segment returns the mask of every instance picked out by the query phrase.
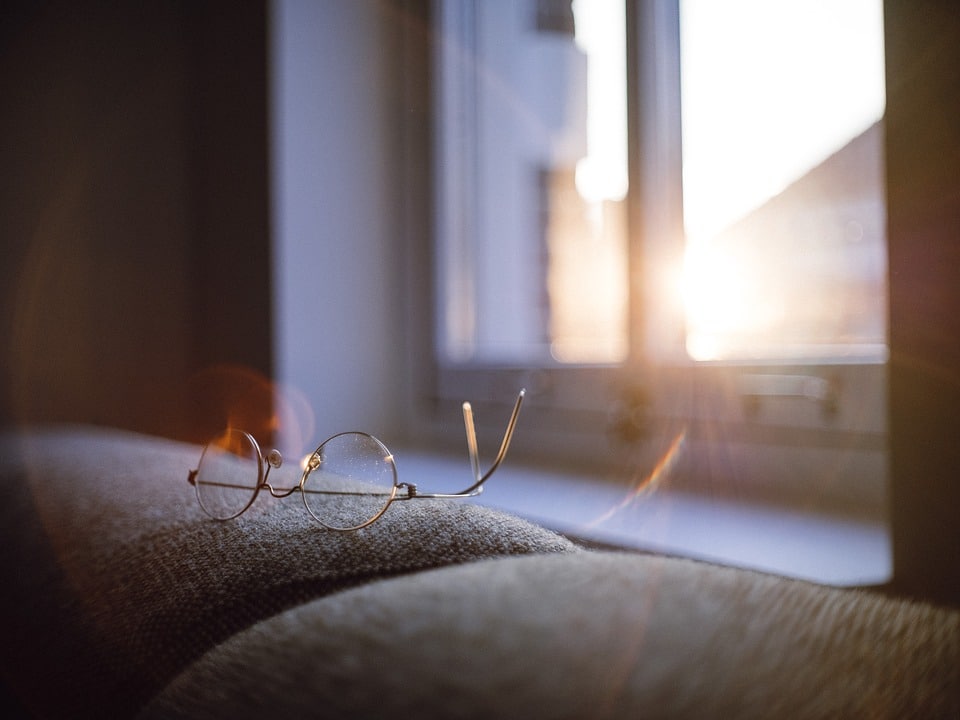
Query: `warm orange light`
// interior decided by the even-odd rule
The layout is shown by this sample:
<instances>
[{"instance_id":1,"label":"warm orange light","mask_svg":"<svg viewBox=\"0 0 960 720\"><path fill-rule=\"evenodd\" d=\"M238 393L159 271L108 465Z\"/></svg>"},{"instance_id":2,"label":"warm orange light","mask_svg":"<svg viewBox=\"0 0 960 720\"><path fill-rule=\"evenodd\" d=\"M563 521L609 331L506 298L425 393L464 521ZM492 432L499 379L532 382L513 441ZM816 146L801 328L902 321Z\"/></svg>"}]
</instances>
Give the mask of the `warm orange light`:
<instances>
[{"instance_id":1,"label":"warm orange light","mask_svg":"<svg viewBox=\"0 0 960 720\"><path fill-rule=\"evenodd\" d=\"M686 436L686 428L675 436L667 449L647 475L639 479L631 490L622 500L596 519L587 524L587 527L595 527L601 525L612 517L633 505L636 501L657 490L681 454Z\"/></svg>"},{"instance_id":2,"label":"warm orange light","mask_svg":"<svg viewBox=\"0 0 960 720\"><path fill-rule=\"evenodd\" d=\"M240 429L252 434L264 446L279 447L293 455L299 454L313 439L315 420L313 412L302 393L294 388L277 383L255 370L244 366L220 364L208 367L191 378L190 391L197 407L199 430L198 441L206 441L212 432L218 432L224 427Z\"/></svg>"}]
</instances>

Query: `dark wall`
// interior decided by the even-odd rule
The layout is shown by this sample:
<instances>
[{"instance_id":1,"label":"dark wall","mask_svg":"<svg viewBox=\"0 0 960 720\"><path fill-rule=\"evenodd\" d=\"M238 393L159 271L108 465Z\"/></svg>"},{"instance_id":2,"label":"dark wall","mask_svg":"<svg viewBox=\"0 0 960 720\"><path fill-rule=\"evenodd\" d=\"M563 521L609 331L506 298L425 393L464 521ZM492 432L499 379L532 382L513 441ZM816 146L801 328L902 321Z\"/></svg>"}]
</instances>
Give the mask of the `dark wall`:
<instances>
[{"instance_id":1,"label":"dark wall","mask_svg":"<svg viewBox=\"0 0 960 720\"><path fill-rule=\"evenodd\" d=\"M48 421L90 422L176 436L193 435L198 409L190 378L219 362L270 373L269 226L267 167L266 10L264 2L4 2L0 28L0 234L4 254L0 274L0 425Z\"/></svg>"},{"instance_id":2,"label":"dark wall","mask_svg":"<svg viewBox=\"0 0 960 720\"><path fill-rule=\"evenodd\" d=\"M905 592L960 604L960 10L953 1L886 0L885 12L887 68L887 164L890 319L890 410L894 584Z\"/></svg>"}]
</instances>

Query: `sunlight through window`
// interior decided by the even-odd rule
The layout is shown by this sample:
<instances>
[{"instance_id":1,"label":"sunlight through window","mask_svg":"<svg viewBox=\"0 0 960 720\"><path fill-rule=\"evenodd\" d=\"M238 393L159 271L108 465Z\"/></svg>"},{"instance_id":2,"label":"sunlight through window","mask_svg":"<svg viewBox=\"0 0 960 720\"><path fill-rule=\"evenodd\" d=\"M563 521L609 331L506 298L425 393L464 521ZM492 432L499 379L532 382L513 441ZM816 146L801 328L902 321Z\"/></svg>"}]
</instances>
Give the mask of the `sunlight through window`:
<instances>
[{"instance_id":1,"label":"sunlight through window","mask_svg":"<svg viewBox=\"0 0 960 720\"><path fill-rule=\"evenodd\" d=\"M807 0L681 0L681 67L684 222L687 238L683 292L687 321L687 351L696 360L855 356L862 359L883 359L885 352L885 249L882 147L882 118L885 106L882 0L840 0L820 3Z\"/></svg>"},{"instance_id":2,"label":"sunlight through window","mask_svg":"<svg viewBox=\"0 0 960 720\"><path fill-rule=\"evenodd\" d=\"M628 189L626 43L624 0L550 1L487 0L473 3L441 3L445 42L440 51L438 99L443 119L440 130L438 235L441 239L439 278L442 314L438 333L441 356L454 362L555 364L613 363L625 361L629 349L626 199Z\"/></svg>"}]
</instances>

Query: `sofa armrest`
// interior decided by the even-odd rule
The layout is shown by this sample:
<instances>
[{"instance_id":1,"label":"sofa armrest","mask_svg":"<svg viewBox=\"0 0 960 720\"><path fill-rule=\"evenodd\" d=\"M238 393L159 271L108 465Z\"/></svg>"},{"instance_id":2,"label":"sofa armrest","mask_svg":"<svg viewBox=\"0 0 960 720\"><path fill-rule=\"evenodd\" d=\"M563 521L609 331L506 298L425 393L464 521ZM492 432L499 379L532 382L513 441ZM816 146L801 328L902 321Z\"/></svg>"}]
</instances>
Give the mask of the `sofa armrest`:
<instances>
[{"instance_id":1,"label":"sofa armrest","mask_svg":"<svg viewBox=\"0 0 960 720\"><path fill-rule=\"evenodd\" d=\"M145 708L140 720L273 717L520 718L542 720L561 718L788 718L795 720L830 718L955 718L960 712L960 613L856 590L844 590L688 560L639 554L587 551L571 554L495 558L362 586L292 608L231 637L181 674Z\"/></svg>"},{"instance_id":2,"label":"sofa armrest","mask_svg":"<svg viewBox=\"0 0 960 720\"><path fill-rule=\"evenodd\" d=\"M0 581L5 586L0 604L7 627L3 653L4 681L30 711L43 716L120 716L132 714L190 662L239 631L288 608L354 586L405 573L503 555L577 551L575 546L560 536L508 515L472 504L439 500L395 503L376 524L352 534L325 531L312 520L300 503L261 496L243 516L228 522L213 521L201 512L186 477L201 453L198 447L157 438L93 428L55 428L4 436L0 448L0 485L5 493L0 509Z\"/></svg>"}]
</instances>

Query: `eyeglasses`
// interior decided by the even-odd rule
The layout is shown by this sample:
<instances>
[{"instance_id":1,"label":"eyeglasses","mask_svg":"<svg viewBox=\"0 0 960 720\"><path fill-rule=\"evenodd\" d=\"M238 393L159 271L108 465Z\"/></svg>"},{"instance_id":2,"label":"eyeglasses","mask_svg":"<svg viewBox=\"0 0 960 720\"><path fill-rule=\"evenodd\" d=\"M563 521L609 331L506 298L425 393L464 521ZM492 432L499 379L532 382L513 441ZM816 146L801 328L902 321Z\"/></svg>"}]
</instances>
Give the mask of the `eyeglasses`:
<instances>
[{"instance_id":1,"label":"eyeglasses","mask_svg":"<svg viewBox=\"0 0 960 720\"><path fill-rule=\"evenodd\" d=\"M261 490L268 490L273 497L283 498L299 491L309 514L326 528L339 531L355 531L370 525L382 516L394 501L435 498L466 498L480 495L485 483L501 464L508 450L525 393L522 389L518 395L497 455L487 471L481 473L477 442L471 405L463 402L463 414L473 478L472 484L463 491L452 493L423 493L413 484L399 482L394 456L380 440L365 432L344 432L331 436L305 458L300 482L292 488L276 489L268 481L270 470L282 466L282 456L275 448L264 455L253 436L242 430L229 428L205 446L196 469L189 471L188 482L195 487L198 503L208 515L221 521L237 517L250 507Z\"/></svg>"}]
</instances>

